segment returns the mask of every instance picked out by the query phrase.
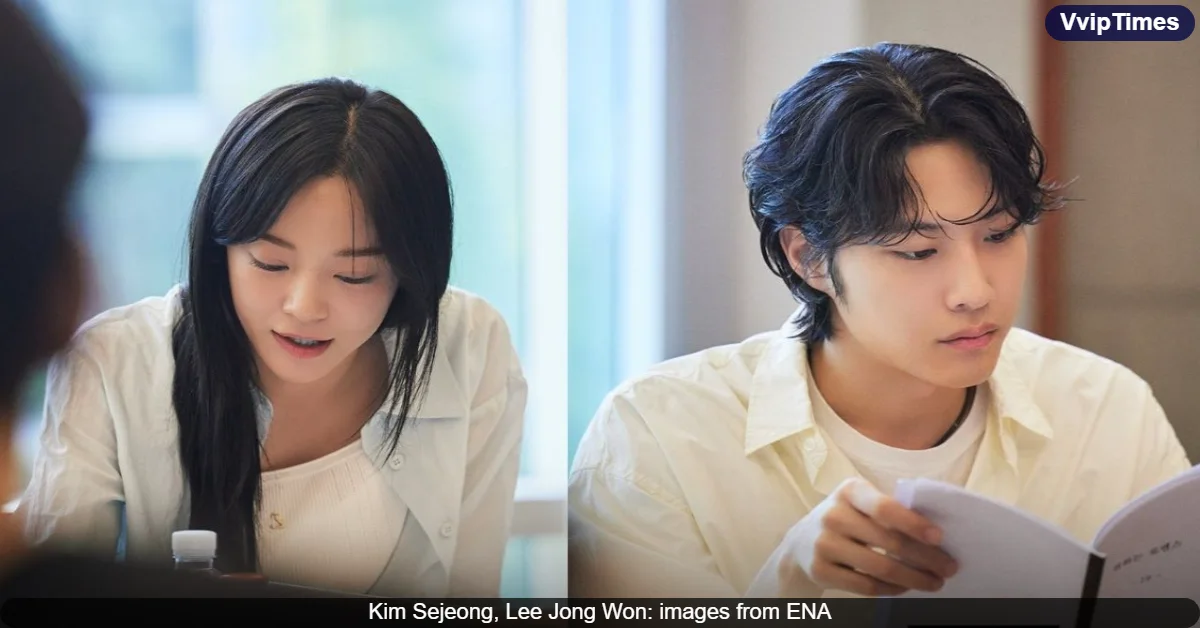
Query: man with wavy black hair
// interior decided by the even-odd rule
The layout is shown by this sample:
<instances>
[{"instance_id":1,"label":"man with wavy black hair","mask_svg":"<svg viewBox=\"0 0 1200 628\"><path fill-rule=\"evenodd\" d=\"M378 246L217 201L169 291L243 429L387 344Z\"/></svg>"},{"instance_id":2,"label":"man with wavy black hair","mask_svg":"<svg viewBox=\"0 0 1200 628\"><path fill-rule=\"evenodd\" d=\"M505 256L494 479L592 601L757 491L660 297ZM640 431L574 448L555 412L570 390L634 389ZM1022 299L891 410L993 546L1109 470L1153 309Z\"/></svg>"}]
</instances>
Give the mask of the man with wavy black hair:
<instances>
[{"instance_id":1,"label":"man with wavy black hair","mask_svg":"<svg viewBox=\"0 0 1200 628\"><path fill-rule=\"evenodd\" d=\"M1024 109L997 76L966 56L927 46L882 44L839 53L821 62L776 100L757 143L745 156L744 176L765 262L801 304L782 329L666 362L616 388L601 405L576 454L570 486L573 594L617 596L820 596L832 591L871 595L937 590L958 570L953 558L939 548L941 530L891 497L898 480L922 477L957 484L1059 525L1086 543L1109 516L1140 493L1189 468L1189 460L1149 386L1129 369L1088 352L1014 327L1029 259L1027 228L1062 203L1057 189L1044 179L1043 154Z\"/></svg>"}]
</instances>

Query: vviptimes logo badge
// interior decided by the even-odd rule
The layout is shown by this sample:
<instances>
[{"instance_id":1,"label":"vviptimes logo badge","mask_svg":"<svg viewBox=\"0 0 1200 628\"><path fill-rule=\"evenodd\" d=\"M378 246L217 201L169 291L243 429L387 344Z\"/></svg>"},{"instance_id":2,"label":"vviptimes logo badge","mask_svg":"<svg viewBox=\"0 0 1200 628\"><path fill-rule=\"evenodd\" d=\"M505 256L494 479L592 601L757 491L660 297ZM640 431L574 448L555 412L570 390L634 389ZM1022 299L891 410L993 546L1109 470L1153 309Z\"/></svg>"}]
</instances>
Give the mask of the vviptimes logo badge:
<instances>
[{"instance_id":1,"label":"vviptimes logo badge","mask_svg":"<svg viewBox=\"0 0 1200 628\"><path fill-rule=\"evenodd\" d=\"M1195 28L1195 17L1187 7L1179 5L1060 5L1053 8L1045 17L1045 29L1050 36L1061 41L1182 41L1191 35Z\"/></svg>"}]
</instances>

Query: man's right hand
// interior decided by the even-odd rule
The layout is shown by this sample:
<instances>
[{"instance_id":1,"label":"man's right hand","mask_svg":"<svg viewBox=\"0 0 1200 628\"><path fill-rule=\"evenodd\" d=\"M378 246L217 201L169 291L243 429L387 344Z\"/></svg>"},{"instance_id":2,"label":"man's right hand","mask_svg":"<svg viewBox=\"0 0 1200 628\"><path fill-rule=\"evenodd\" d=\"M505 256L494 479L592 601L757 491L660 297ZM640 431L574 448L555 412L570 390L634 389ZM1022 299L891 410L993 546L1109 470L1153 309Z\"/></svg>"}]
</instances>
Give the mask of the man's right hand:
<instances>
[{"instance_id":1,"label":"man's right hand","mask_svg":"<svg viewBox=\"0 0 1200 628\"><path fill-rule=\"evenodd\" d=\"M889 497L861 478L852 478L843 483L789 531L784 541L786 558L780 570L801 569L814 584L826 589L836 589L867 596L896 596L909 590L936 591L958 570L955 561L939 547L941 532L933 523Z\"/></svg>"}]
</instances>

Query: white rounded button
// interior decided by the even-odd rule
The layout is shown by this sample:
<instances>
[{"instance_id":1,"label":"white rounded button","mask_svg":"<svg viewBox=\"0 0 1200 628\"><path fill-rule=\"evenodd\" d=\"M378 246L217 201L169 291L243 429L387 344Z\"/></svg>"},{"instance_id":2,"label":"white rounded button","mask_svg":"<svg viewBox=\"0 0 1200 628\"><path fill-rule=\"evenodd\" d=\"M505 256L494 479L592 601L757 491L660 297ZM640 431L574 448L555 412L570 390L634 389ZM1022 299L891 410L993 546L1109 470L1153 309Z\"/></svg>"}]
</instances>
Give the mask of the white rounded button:
<instances>
[{"instance_id":1,"label":"white rounded button","mask_svg":"<svg viewBox=\"0 0 1200 628\"><path fill-rule=\"evenodd\" d=\"M449 537L453 534L454 530L454 526L452 522L446 520L441 526L439 531L442 537Z\"/></svg>"},{"instance_id":2,"label":"white rounded button","mask_svg":"<svg viewBox=\"0 0 1200 628\"><path fill-rule=\"evenodd\" d=\"M389 462L389 466L393 469L400 469L405 463L405 456L402 454L397 454L391 458Z\"/></svg>"},{"instance_id":3,"label":"white rounded button","mask_svg":"<svg viewBox=\"0 0 1200 628\"><path fill-rule=\"evenodd\" d=\"M817 448L817 444L814 438L809 438L804 441L803 447L805 451L812 452Z\"/></svg>"}]
</instances>

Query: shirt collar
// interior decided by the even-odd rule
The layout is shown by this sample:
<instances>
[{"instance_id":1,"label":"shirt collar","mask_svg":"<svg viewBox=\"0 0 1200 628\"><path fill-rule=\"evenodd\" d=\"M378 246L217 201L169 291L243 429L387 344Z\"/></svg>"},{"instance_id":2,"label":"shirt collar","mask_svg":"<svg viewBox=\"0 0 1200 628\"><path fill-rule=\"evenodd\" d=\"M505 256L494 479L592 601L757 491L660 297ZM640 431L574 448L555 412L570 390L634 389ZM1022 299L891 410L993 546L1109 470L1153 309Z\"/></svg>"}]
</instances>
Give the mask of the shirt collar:
<instances>
[{"instance_id":1,"label":"shirt collar","mask_svg":"<svg viewBox=\"0 0 1200 628\"><path fill-rule=\"evenodd\" d=\"M816 429L811 401L808 390L809 364L807 356L807 345L795 338L798 331L794 323L798 309L767 343L754 371L749 398L744 445L744 452L747 456L782 439ZM1053 429L1029 389L1026 379L1013 359L1011 344L1006 342L989 382L992 408L1002 424L1002 445L1006 460L1015 468L1017 463L1016 444L1008 424L1018 426L1049 441L1053 436ZM817 446L814 452L805 451L806 466L816 467L808 471L813 475L825 457L823 447Z\"/></svg>"},{"instance_id":2,"label":"shirt collar","mask_svg":"<svg viewBox=\"0 0 1200 628\"><path fill-rule=\"evenodd\" d=\"M1038 405L1029 387L1028 374L1022 372L1014 356L1015 349L1013 343L1006 342L1001 351L1000 357L989 381L992 391L993 407L1001 421L1010 421L1030 432L1048 440L1053 438L1054 431L1049 421ZM1009 334L1024 332L1014 329Z\"/></svg>"},{"instance_id":3,"label":"shirt collar","mask_svg":"<svg viewBox=\"0 0 1200 628\"><path fill-rule=\"evenodd\" d=\"M797 331L791 317L779 331L769 339L754 371L749 398L744 446L744 454L749 455L784 438L816 428L807 384L808 372L807 345L794 337Z\"/></svg>"},{"instance_id":4,"label":"shirt collar","mask_svg":"<svg viewBox=\"0 0 1200 628\"><path fill-rule=\"evenodd\" d=\"M389 412L395 391L363 427L360 440L364 451L385 471L390 484L422 529L447 572L453 560L457 536L453 534L453 526L459 515L465 466L463 462L461 443L465 443L471 400L450 361L449 346L439 342L427 386L418 397L417 405L402 430L393 452L388 436L391 424ZM273 412L269 399L254 387L260 442L265 440ZM382 336L389 359L395 358L396 330L384 330ZM399 544L387 568L391 574L403 566Z\"/></svg>"}]
</instances>

